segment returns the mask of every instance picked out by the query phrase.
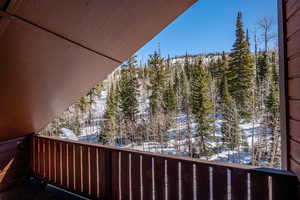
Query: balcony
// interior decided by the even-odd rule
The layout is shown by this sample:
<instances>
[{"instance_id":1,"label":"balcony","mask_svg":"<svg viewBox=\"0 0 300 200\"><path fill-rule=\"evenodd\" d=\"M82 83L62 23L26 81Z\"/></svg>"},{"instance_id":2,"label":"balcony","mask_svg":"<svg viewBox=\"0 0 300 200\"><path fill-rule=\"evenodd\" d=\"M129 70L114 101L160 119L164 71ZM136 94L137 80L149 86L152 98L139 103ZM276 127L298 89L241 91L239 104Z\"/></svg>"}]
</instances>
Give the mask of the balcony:
<instances>
[{"instance_id":1,"label":"balcony","mask_svg":"<svg viewBox=\"0 0 300 200\"><path fill-rule=\"evenodd\" d=\"M266 199L294 199L293 193L297 184L297 179L292 173L284 171L271 169L257 168L250 166L212 162L202 160L169 156L117 148L87 143L77 142L44 136L34 135L31 140L31 152L32 176L55 186L85 197L95 199L142 199L146 200L151 199L213 199L217 200L222 199L230 199L235 200L250 199L255 200Z\"/></svg>"}]
</instances>

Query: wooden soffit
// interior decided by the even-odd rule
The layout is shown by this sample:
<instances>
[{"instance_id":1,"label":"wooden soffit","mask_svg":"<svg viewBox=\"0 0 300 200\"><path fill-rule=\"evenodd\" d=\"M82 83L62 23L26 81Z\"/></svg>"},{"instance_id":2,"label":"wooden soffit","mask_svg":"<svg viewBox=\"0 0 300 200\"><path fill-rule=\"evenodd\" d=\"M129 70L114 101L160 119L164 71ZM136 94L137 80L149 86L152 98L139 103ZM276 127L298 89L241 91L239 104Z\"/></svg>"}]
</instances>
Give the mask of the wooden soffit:
<instances>
[{"instance_id":1,"label":"wooden soffit","mask_svg":"<svg viewBox=\"0 0 300 200\"><path fill-rule=\"evenodd\" d=\"M38 131L53 119L58 113L62 112L97 83L102 80L119 65L129 57L197 0L0 0L0 135L0 141L5 140Z\"/></svg>"}]
</instances>

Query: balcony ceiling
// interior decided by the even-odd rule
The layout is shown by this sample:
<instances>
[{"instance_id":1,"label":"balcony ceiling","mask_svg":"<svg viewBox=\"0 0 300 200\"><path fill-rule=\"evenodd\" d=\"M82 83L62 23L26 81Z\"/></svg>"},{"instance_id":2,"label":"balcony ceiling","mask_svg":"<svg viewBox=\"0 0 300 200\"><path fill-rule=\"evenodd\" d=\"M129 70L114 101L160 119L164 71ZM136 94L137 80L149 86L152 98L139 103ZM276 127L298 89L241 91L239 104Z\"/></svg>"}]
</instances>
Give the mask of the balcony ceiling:
<instances>
[{"instance_id":1,"label":"balcony ceiling","mask_svg":"<svg viewBox=\"0 0 300 200\"><path fill-rule=\"evenodd\" d=\"M102 80L119 65L159 32L197 0L114 0L110 1L88 0L14 0L10 1L0 0L0 60L0 141L8 139L38 131L53 119L56 115L64 110L97 83Z\"/></svg>"}]
</instances>

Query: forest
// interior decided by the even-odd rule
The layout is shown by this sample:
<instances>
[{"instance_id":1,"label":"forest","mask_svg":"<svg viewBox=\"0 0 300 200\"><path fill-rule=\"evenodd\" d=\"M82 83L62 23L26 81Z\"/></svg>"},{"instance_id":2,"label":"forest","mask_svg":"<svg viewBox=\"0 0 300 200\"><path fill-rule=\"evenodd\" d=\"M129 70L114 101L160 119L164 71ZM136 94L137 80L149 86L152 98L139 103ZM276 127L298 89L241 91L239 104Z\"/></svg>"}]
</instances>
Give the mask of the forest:
<instances>
[{"instance_id":1,"label":"forest","mask_svg":"<svg viewBox=\"0 0 300 200\"><path fill-rule=\"evenodd\" d=\"M235 32L235 39L230 52L215 52L210 54L184 55L172 57L162 57L159 47L150 55L145 63L139 63L135 54L104 80L93 88L43 129L40 134L66 138L146 151L212 160L268 167L280 168L280 131L278 50L275 44L275 35L272 31L273 19L265 17L257 22L258 30L250 32L243 26L242 12L237 13Z\"/></svg>"}]
</instances>

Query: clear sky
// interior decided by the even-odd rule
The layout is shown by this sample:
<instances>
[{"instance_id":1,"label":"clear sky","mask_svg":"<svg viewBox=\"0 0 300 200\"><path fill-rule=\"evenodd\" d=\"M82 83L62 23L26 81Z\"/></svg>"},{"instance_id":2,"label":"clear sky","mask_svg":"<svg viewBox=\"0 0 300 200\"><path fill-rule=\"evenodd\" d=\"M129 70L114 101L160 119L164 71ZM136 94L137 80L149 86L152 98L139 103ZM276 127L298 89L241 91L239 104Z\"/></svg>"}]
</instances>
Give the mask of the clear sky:
<instances>
[{"instance_id":1,"label":"clear sky","mask_svg":"<svg viewBox=\"0 0 300 200\"><path fill-rule=\"evenodd\" d=\"M258 20L265 16L268 17L272 17L275 23L274 32L277 32L277 0L199 0L190 8L150 41L136 53L138 55L138 59L144 62L153 51L160 45L161 52L163 56L167 56L184 55L186 51L190 54L209 53L220 51L229 51L231 48L235 38L235 24L237 12L241 11L243 14L244 27L249 29L251 39L253 39L253 33L257 28L257 24Z\"/></svg>"}]
</instances>

